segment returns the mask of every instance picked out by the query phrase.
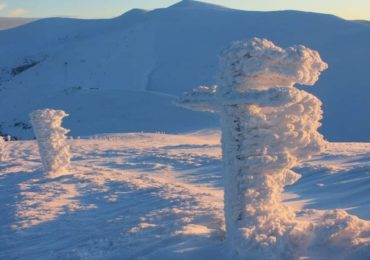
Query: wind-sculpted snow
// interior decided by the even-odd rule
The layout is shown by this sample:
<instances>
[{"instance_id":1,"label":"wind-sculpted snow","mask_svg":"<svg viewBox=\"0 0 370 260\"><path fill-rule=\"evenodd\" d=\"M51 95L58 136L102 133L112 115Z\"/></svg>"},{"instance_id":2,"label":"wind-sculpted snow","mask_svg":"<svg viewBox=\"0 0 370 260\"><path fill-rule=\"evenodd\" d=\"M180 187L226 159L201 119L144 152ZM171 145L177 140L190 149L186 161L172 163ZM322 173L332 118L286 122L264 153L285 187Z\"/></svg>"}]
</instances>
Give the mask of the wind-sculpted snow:
<instances>
[{"instance_id":1,"label":"wind-sculpted snow","mask_svg":"<svg viewBox=\"0 0 370 260\"><path fill-rule=\"evenodd\" d=\"M37 110L31 113L30 116L32 124L38 143L40 155L45 172L52 177L56 177L65 174L68 170L70 162L70 155L69 148L65 141L66 137L64 136L70 131L61 127L62 120L65 116L69 116L64 111L60 110L45 109L43 110Z\"/></svg>"},{"instance_id":2,"label":"wind-sculpted snow","mask_svg":"<svg viewBox=\"0 0 370 260\"><path fill-rule=\"evenodd\" d=\"M370 236L370 221L366 221L349 214L344 210L333 210L325 212L313 229L314 235L312 241L310 241L309 249L315 251L318 247L323 251L320 255L325 256L329 259L334 255L341 251L343 254L340 259L359 259L364 260L370 258L370 244L369 240Z\"/></svg>"},{"instance_id":3,"label":"wind-sculpted snow","mask_svg":"<svg viewBox=\"0 0 370 260\"><path fill-rule=\"evenodd\" d=\"M320 73L328 67L321 59L318 53L303 46L290 47L284 50L265 39L255 38L249 41L234 42L230 47L222 51L219 78L219 87L200 87L195 89L193 93L187 94L179 101L181 106L202 111L215 111L220 112L222 132L222 147L225 184L225 216L227 239L233 255L254 259L294 259L307 245L308 234L307 226L302 233L299 225L298 227L294 210L282 204L281 197L285 186L293 184L301 177L291 170L305 160L322 151L326 143L318 130L322 118L321 101L311 94L293 87L296 83L312 85L317 81ZM325 227L329 225L339 226L335 215L331 222L324 218L322 222ZM327 233L327 239L333 246L338 242L332 237L338 234ZM323 226L316 226L319 231ZM350 226L352 221L345 222Z\"/></svg>"}]
</instances>

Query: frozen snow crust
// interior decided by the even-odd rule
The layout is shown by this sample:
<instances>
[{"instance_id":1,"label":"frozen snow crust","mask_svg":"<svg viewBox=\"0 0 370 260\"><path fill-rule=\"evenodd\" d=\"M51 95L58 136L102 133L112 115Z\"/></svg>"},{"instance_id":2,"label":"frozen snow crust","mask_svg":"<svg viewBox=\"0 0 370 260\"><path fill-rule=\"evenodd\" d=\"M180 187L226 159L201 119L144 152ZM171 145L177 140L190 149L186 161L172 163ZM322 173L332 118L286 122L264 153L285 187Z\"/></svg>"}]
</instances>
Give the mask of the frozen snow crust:
<instances>
[{"instance_id":1,"label":"frozen snow crust","mask_svg":"<svg viewBox=\"0 0 370 260\"><path fill-rule=\"evenodd\" d=\"M69 115L61 110L44 109L42 110L36 110L30 114L32 124L38 143L40 155L45 172L49 174L52 177L57 177L66 173L70 163L70 157L69 148L65 141L65 135L70 131L61 127L62 119Z\"/></svg>"},{"instance_id":2,"label":"frozen snow crust","mask_svg":"<svg viewBox=\"0 0 370 260\"><path fill-rule=\"evenodd\" d=\"M221 67L219 75L219 85L210 88L202 86L187 94L179 101L180 105L194 110L219 112L221 117L223 166L225 173L225 218L228 243L234 256L241 256L250 259L293 259L308 247L309 233L313 236L320 234L320 238L340 249L339 243L344 239L348 245L358 245L358 243L350 238L356 231L352 230L347 232L356 221L344 212L332 212L325 215L319 225L310 227L297 224L295 212L281 203L281 195L285 186L295 183L301 176L290 170L301 162L322 151L326 143L318 130L322 117L321 102L313 95L293 87L295 83L313 85L318 79L320 73L328 67L321 59L318 53L303 46L294 46L283 50L266 39L253 38L252 40L235 42L221 53ZM348 225L347 229L335 234L321 230L338 225ZM334 236L344 236L350 237L332 240ZM362 223L363 227L369 225Z\"/></svg>"}]
</instances>

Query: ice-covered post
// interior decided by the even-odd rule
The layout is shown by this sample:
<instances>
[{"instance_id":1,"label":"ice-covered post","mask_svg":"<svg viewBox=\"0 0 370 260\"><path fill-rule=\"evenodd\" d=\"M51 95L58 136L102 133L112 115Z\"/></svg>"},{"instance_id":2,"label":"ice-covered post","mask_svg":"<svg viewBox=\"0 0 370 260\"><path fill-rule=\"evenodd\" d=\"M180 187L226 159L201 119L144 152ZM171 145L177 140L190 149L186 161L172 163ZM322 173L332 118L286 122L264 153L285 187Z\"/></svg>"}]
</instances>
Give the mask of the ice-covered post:
<instances>
[{"instance_id":1,"label":"ice-covered post","mask_svg":"<svg viewBox=\"0 0 370 260\"><path fill-rule=\"evenodd\" d=\"M233 42L230 47L222 51L220 61L219 86L210 87L199 87L184 95L179 101L179 105L193 110L218 112L221 118L225 200L225 216L227 239L234 254L246 256L250 259L289 259L297 249L295 243L295 215L293 211L281 203L281 195L285 186L294 183L300 177L290 169L297 165L299 161L319 152L324 144L323 138L317 131L322 116L321 103L315 96L293 87L295 83L313 85L318 79L321 72L327 68L327 64L322 61L318 53L303 46L295 46L283 49L264 39L255 38L249 41Z\"/></svg>"},{"instance_id":2,"label":"ice-covered post","mask_svg":"<svg viewBox=\"0 0 370 260\"><path fill-rule=\"evenodd\" d=\"M70 156L69 147L66 142L66 134L70 131L61 127L62 120L65 116L69 116L63 110L42 109L44 110L36 110L30 114L31 121L38 144L40 156L45 172L51 177L57 177L67 173L70 163Z\"/></svg>"}]
</instances>

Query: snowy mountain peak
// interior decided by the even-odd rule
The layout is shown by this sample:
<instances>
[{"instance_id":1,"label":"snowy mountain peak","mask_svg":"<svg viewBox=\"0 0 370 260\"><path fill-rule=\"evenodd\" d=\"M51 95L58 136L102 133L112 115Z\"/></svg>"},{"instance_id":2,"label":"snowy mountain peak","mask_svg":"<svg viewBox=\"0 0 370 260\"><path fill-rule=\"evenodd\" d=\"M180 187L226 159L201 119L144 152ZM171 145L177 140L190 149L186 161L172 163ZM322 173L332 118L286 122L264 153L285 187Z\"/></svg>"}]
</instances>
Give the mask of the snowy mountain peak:
<instances>
[{"instance_id":1,"label":"snowy mountain peak","mask_svg":"<svg viewBox=\"0 0 370 260\"><path fill-rule=\"evenodd\" d=\"M183 0L179 2L169 7L169 8L174 9L180 9L178 8L187 9L228 9L228 8L221 6L213 4L198 1L190 0Z\"/></svg>"},{"instance_id":2,"label":"snowy mountain peak","mask_svg":"<svg viewBox=\"0 0 370 260\"><path fill-rule=\"evenodd\" d=\"M114 18L114 19L118 20L124 17L126 20L128 16L129 17L132 17L139 16L148 12L148 10L136 8L132 9L130 9L130 10L124 13L119 16Z\"/></svg>"},{"instance_id":3,"label":"snowy mountain peak","mask_svg":"<svg viewBox=\"0 0 370 260\"><path fill-rule=\"evenodd\" d=\"M148 10L144 9L137 8L133 8L123 14L140 14L148 12Z\"/></svg>"}]
</instances>

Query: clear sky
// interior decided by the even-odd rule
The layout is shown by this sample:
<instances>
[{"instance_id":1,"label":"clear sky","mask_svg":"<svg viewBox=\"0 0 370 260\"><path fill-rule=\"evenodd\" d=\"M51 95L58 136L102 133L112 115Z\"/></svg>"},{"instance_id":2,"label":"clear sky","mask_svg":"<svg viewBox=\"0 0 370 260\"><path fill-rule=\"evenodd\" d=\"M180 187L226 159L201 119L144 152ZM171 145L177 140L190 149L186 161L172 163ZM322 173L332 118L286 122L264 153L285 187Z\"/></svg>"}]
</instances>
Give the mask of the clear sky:
<instances>
[{"instance_id":1,"label":"clear sky","mask_svg":"<svg viewBox=\"0 0 370 260\"><path fill-rule=\"evenodd\" d=\"M151 9L170 6L179 0L0 0L0 16L21 17L43 17L58 16L69 17L92 18L110 18L121 14L130 9L134 8ZM370 0L203 0L203 1L239 9L264 11L269 10L300 10L317 12L334 14L349 19L361 19L370 20Z\"/></svg>"}]
</instances>

